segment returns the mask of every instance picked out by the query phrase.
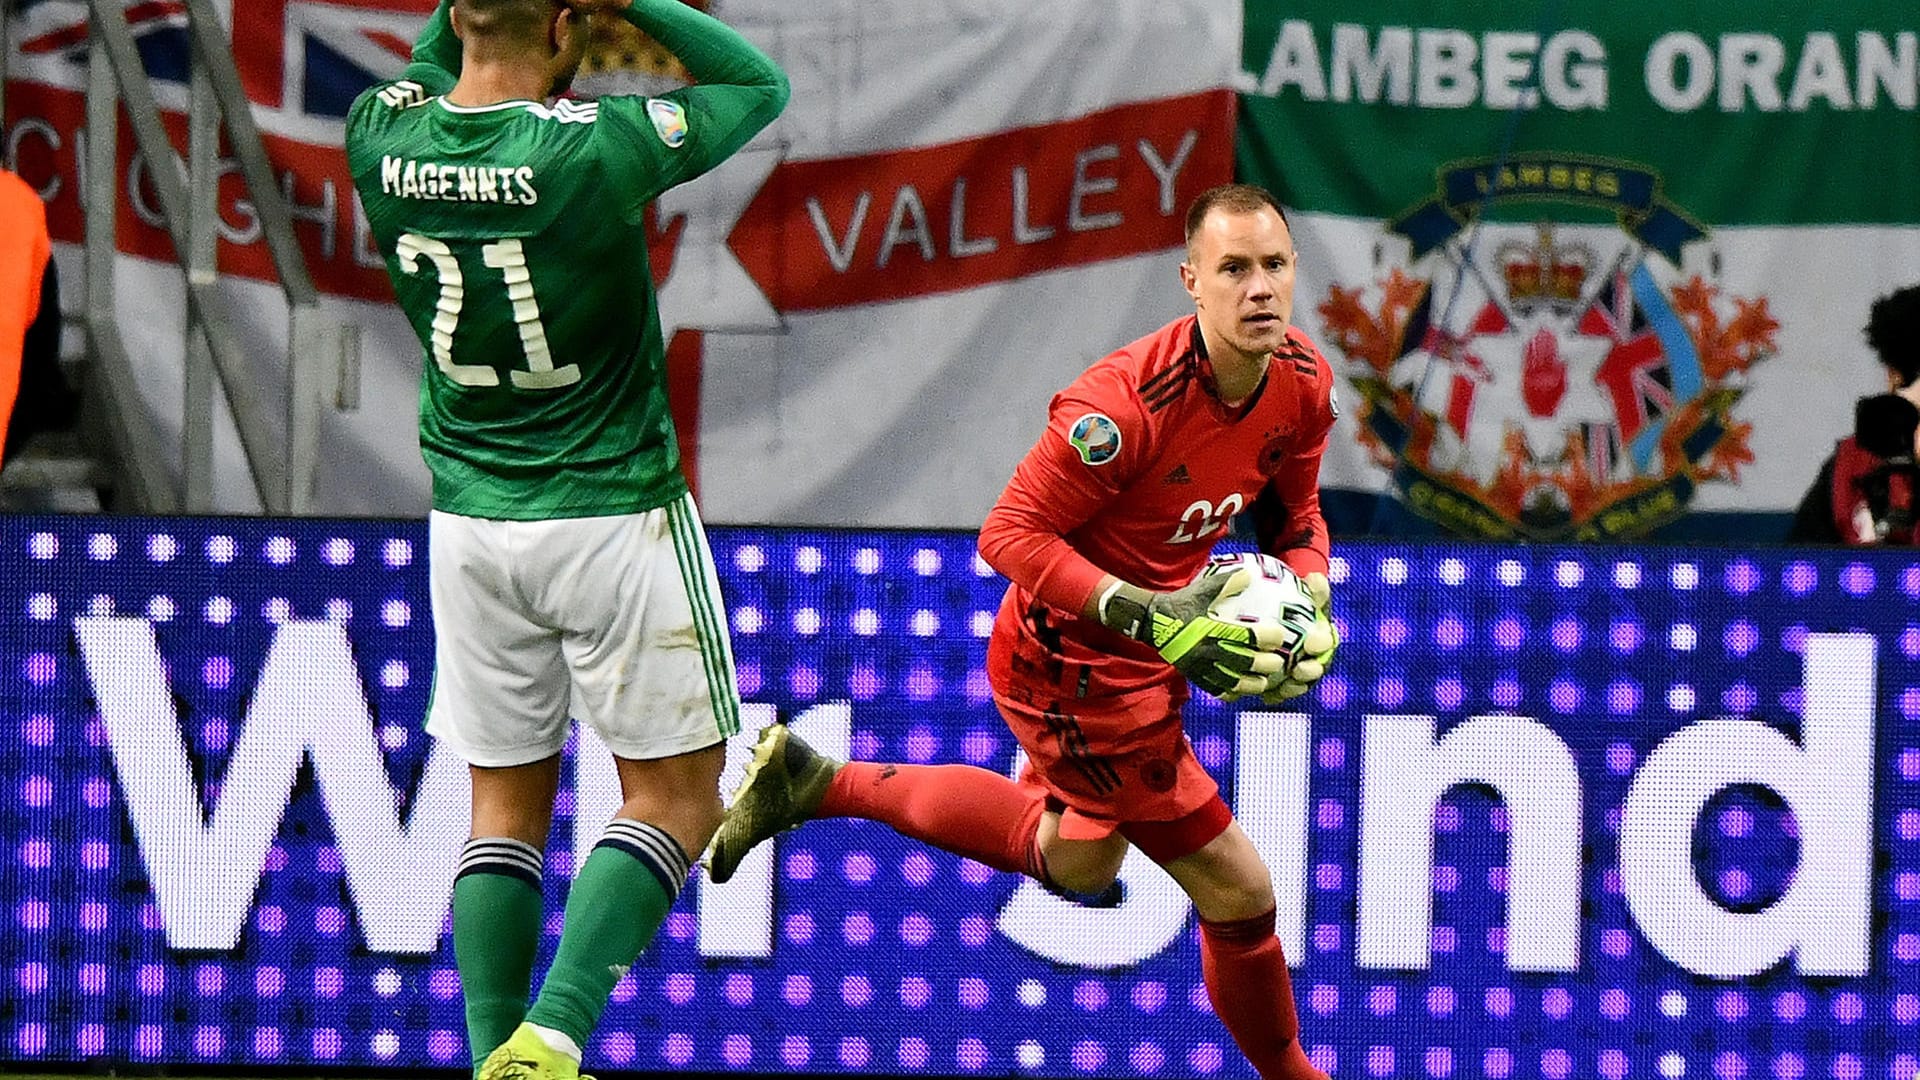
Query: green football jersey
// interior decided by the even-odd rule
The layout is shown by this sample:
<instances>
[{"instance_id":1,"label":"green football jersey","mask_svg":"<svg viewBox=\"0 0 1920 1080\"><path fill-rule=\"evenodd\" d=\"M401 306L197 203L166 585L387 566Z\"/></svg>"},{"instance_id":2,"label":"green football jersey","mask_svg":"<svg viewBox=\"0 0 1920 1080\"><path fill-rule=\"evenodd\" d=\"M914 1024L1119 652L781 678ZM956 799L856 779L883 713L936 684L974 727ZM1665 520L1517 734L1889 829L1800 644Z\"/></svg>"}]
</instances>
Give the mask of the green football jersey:
<instances>
[{"instance_id":1,"label":"green football jersey","mask_svg":"<svg viewBox=\"0 0 1920 1080\"><path fill-rule=\"evenodd\" d=\"M775 117L787 98L784 75L734 32L672 0L639 0L628 17L646 31L685 29L700 36L679 54L695 76L730 75L747 83L707 83L658 97L457 106L443 96L456 82L460 47L447 25L447 3L431 18L402 79L371 88L352 105L345 135L349 167L401 307L425 349L420 436L436 509L479 518L526 520L638 512L666 504L686 491L665 385L665 353L643 227L644 206L658 194L715 166Z\"/></svg>"}]
</instances>

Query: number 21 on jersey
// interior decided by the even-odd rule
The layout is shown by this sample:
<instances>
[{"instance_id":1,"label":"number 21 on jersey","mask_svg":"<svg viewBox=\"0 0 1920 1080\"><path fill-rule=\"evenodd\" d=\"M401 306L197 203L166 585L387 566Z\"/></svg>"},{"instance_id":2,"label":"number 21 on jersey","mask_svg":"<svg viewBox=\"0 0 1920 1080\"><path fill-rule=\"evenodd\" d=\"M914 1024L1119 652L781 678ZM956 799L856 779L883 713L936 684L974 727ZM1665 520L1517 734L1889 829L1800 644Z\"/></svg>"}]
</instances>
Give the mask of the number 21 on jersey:
<instances>
[{"instance_id":1,"label":"number 21 on jersey","mask_svg":"<svg viewBox=\"0 0 1920 1080\"><path fill-rule=\"evenodd\" d=\"M554 368L521 240L504 238L481 246L484 265L500 271L528 368L509 371L513 387L533 390L559 388L579 381L582 375L576 363ZM430 337L431 352L440 371L461 386L486 387L499 385L499 374L491 365L455 363L452 346L465 298L465 285L461 264L446 242L406 232L397 239L396 258L405 274L419 274L423 255L433 266L440 286Z\"/></svg>"}]
</instances>

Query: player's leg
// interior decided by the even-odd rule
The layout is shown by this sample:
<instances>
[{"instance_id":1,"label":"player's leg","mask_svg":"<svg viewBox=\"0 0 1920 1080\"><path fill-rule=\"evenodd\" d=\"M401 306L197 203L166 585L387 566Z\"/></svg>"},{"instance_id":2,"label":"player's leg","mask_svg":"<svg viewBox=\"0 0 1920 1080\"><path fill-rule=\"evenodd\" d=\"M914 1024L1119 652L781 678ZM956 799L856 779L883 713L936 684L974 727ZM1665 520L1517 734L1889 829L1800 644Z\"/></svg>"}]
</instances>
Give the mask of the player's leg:
<instances>
[{"instance_id":1,"label":"player's leg","mask_svg":"<svg viewBox=\"0 0 1920 1080\"><path fill-rule=\"evenodd\" d=\"M691 855L705 847L721 817L718 783L724 760L724 740L739 730L739 706L717 577L690 499L643 514L536 524L525 529L527 543L549 553L541 580L520 581L531 605L552 625L561 627L575 713L614 752L622 785L622 806L592 850L582 854L569 894L560 944L525 1023L502 1050L539 1044L564 1056L556 1075L564 1077L577 1063L618 979L652 940L687 878Z\"/></svg>"},{"instance_id":2,"label":"player's leg","mask_svg":"<svg viewBox=\"0 0 1920 1080\"><path fill-rule=\"evenodd\" d=\"M463 850L452 898L454 949L465 1001L469 1046L476 1069L522 1020L528 1005L534 960L542 928L542 852L549 825L566 725L568 679L558 641L549 630L532 622L514 600L504 537L506 524L434 512L429 521L429 584L436 635L435 675L427 730L470 764L473 803L470 838Z\"/></svg>"},{"instance_id":3,"label":"player's leg","mask_svg":"<svg viewBox=\"0 0 1920 1080\"><path fill-rule=\"evenodd\" d=\"M1097 903L1114 887L1130 845L1120 833L1114 832L1082 839L1070 839L1060 834L1067 825L1062 812L1049 810L1042 817L1036 841L1044 874L1037 877L1043 884L1080 901Z\"/></svg>"},{"instance_id":4,"label":"player's leg","mask_svg":"<svg viewBox=\"0 0 1920 1080\"><path fill-rule=\"evenodd\" d=\"M530 994L532 973L543 919L542 854L559 777L559 757L553 756L529 765L498 768L469 767L472 785L472 835L463 850L453 892L452 915L455 961L461 976L472 1062L475 1068L523 1022Z\"/></svg>"},{"instance_id":5,"label":"player's leg","mask_svg":"<svg viewBox=\"0 0 1920 1080\"><path fill-rule=\"evenodd\" d=\"M974 766L838 761L819 754L782 724L765 728L706 861L711 879L726 882L749 850L780 831L817 818L852 817L884 823L906 836L1004 871L1022 874L1069 892L1092 896L1112 885L1128 845L1094 815L1066 809L1060 791L1092 806L1105 805L1097 788L1118 774L1088 741L1085 731L1101 732L1106 721L1124 729L1141 708L1131 702L1085 722L1056 708L1042 710L1003 698L998 703L1003 717L1028 754L1033 779L1014 781L998 772ZM1165 713L1163 697L1156 697L1144 710L1158 720ZM1057 736L1067 727L1080 734L1066 740ZM1072 776L1059 782L1047 778L1057 773Z\"/></svg>"},{"instance_id":6,"label":"player's leg","mask_svg":"<svg viewBox=\"0 0 1920 1080\"><path fill-rule=\"evenodd\" d=\"M1128 827L1129 837L1169 872L1193 900L1200 919L1203 978L1218 1017L1264 1080L1325 1080L1325 1074L1312 1065L1300 1045L1298 1016L1286 962L1275 929L1275 901L1269 872L1249 839L1215 797L1217 803L1183 822ZM1211 831L1218 831L1210 840L1201 840Z\"/></svg>"},{"instance_id":7,"label":"player's leg","mask_svg":"<svg viewBox=\"0 0 1920 1080\"><path fill-rule=\"evenodd\" d=\"M525 1022L544 1042L577 1064L618 980L652 941L687 879L691 852L702 850L721 818L718 779L724 763L724 743L656 761L617 758L624 803L581 864L569 890L560 944Z\"/></svg>"},{"instance_id":8,"label":"player's leg","mask_svg":"<svg viewBox=\"0 0 1920 1080\"><path fill-rule=\"evenodd\" d=\"M837 761L816 752L782 723L763 729L741 785L706 861L710 878L725 883L751 848L781 831L816 818L854 817L882 822L909 837L999 869L1044 879L1037 839L1046 807L1043 793L990 770L968 765L924 765Z\"/></svg>"}]
</instances>

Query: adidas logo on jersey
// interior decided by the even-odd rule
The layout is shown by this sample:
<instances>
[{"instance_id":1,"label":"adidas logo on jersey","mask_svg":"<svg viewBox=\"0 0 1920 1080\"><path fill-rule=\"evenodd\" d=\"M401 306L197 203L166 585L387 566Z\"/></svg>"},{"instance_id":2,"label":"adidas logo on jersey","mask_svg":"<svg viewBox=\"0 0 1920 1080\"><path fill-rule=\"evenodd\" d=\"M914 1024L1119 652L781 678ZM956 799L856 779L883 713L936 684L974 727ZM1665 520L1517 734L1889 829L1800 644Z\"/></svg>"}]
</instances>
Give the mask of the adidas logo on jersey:
<instances>
[{"instance_id":1,"label":"adidas logo on jersey","mask_svg":"<svg viewBox=\"0 0 1920 1080\"><path fill-rule=\"evenodd\" d=\"M528 111L544 119L551 119L561 123L591 124L597 121L598 101L579 101L562 98L555 101L551 107L533 104L528 105Z\"/></svg>"},{"instance_id":2,"label":"adidas logo on jersey","mask_svg":"<svg viewBox=\"0 0 1920 1080\"><path fill-rule=\"evenodd\" d=\"M1164 476L1162 483L1166 485L1172 485L1187 484L1191 482L1191 476L1186 465L1182 463L1177 465Z\"/></svg>"},{"instance_id":3,"label":"adidas logo on jersey","mask_svg":"<svg viewBox=\"0 0 1920 1080\"><path fill-rule=\"evenodd\" d=\"M403 80L392 83L380 91L378 96L382 103L392 108L406 108L418 105L427 100L424 88L418 83L408 80Z\"/></svg>"}]
</instances>

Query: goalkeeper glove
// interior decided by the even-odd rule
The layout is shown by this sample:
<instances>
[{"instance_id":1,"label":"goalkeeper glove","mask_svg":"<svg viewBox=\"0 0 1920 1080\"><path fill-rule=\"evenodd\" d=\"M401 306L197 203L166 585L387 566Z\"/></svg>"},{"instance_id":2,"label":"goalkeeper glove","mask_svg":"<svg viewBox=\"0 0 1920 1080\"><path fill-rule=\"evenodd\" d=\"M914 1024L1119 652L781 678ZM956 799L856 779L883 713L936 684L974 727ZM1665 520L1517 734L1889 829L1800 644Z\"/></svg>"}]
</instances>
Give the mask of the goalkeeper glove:
<instances>
[{"instance_id":1,"label":"goalkeeper glove","mask_svg":"<svg viewBox=\"0 0 1920 1080\"><path fill-rule=\"evenodd\" d=\"M1262 696L1268 704L1277 704L1304 694L1324 676L1338 648L1340 638L1330 615L1330 584L1324 574L1314 573L1305 576L1303 583L1317 606L1315 624L1306 634L1302 644L1302 655L1285 678L1273 684Z\"/></svg>"},{"instance_id":2,"label":"goalkeeper glove","mask_svg":"<svg viewBox=\"0 0 1920 1080\"><path fill-rule=\"evenodd\" d=\"M1152 646L1195 685L1216 696L1266 693L1285 665L1277 650L1284 633L1278 626L1250 625L1213 619L1209 613L1219 601L1240 594L1253 580L1252 570L1243 569L1231 574L1203 575L1182 589L1155 594L1123 582L1115 583L1100 600L1099 613L1103 625Z\"/></svg>"}]
</instances>

